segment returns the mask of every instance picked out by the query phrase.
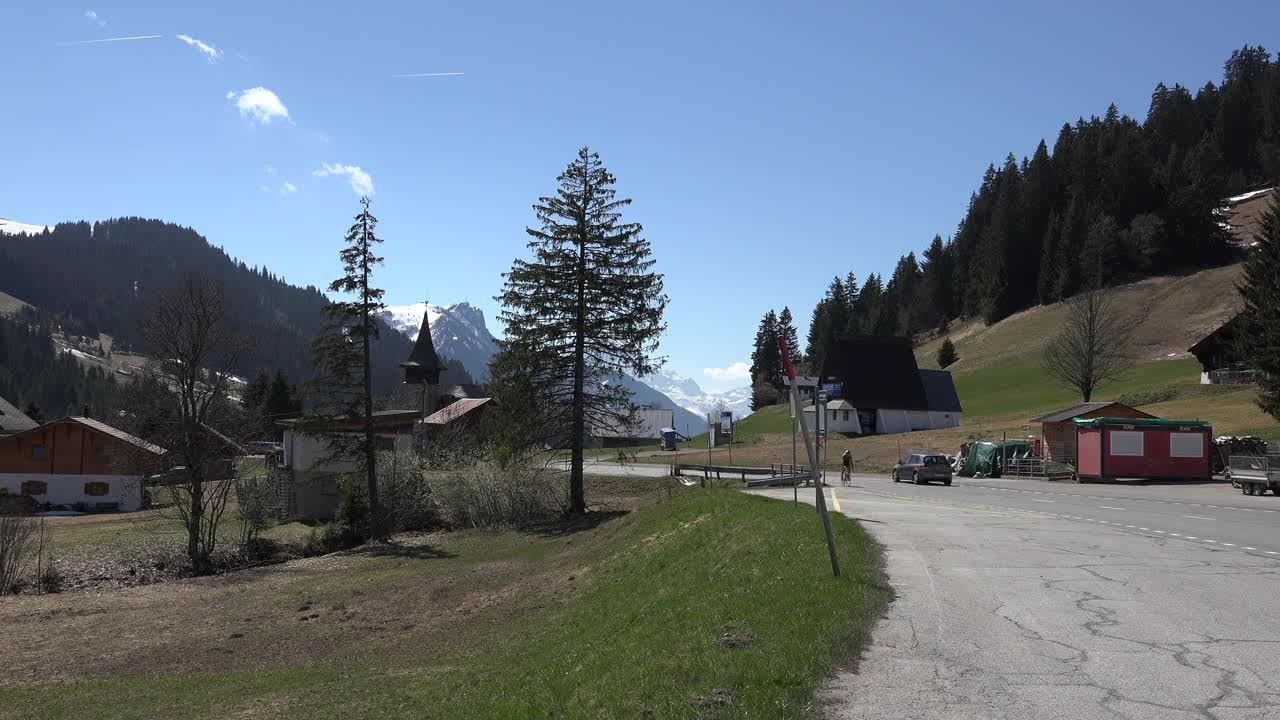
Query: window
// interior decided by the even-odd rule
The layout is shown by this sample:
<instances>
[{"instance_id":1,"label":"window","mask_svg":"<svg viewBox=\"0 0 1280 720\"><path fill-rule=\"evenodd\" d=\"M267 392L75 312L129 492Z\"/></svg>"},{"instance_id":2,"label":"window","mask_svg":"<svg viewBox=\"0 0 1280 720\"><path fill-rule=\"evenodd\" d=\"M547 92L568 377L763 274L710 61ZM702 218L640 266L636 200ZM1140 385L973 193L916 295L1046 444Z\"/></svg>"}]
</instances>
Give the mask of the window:
<instances>
[{"instance_id":1,"label":"window","mask_svg":"<svg viewBox=\"0 0 1280 720\"><path fill-rule=\"evenodd\" d=\"M88 482L84 484L84 494L88 496L104 496L109 494L110 488L109 483L105 482L96 481L92 482Z\"/></svg>"},{"instance_id":2,"label":"window","mask_svg":"<svg viewBox=\"0 0 1280 720\"><path fill-rule=\"evenodd\" d=\"M31 459L39 460L45 458L44 451L44 447L41 445L33 445L31 448Z\"/></svg>"},{"instance_id":3,"label":"window","mask_svg":"<svg viewBox=\"0 0 1280 720\"><path fill-rule=\"evenodd\" d=\"M1202 433L1176 432L1170 434L1170 457L1193 458L1199 458L1204 457L1204 442Z\"/></svg>"},{"instance_id":4,"label":"window","mask_svg":"<svg viewBox=\"0 0 1280 720\"><path fill-rule=\"evenodd\" d=\"M1109 434L1109 454L1113 456L1125 456L1140 457L1144 455L1144 434L1140 431L1121 431L1111 430Z\"/></svg>"},{"instance_id":5,"label":"window","mask_svg":"<svg viewBox=\"0 0 1280 720\"><path fill-rule=\"evenodd\" d=\"M843 412L843 421L848 422L850 419L850 411L846 410L844 411Z\"/></svg>"},{"instance_id":6,"label":"window","mask_svg":"<svg viewBox=\"0 0 1280 720\"><path fill-rule=\"evenodd\" d=\"M47 494L47 483L44 481L25 481L21 483L20 493L25 496L38 495L43 495Z\"/></svg>"}]
</instances>

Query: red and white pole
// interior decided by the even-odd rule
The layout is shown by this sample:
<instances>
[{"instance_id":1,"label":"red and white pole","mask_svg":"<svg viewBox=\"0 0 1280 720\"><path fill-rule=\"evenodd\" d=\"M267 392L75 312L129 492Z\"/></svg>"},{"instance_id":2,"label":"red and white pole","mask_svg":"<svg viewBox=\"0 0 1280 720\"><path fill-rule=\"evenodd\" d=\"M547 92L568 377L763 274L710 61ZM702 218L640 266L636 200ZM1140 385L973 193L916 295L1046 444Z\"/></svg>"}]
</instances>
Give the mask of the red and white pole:
<instances>
[{"instance_id":1,"label":"red and white pole","mask_svg":"<svg viewBox=\"0 0 1280 720\"><path fill-rule=\"evenodd\" d=\"M818 466L818 459L800 403L800 399L796 377L787 348L785 338L779 334L777 340L785 371L789 380L792 402L799 420L802 435L814 475L815 501L820 516L822 520L834 576L839 576L840 574L833 534L824 496L822 478L823 469ZM815 414L819 409L815 401Z\"/></svg>"}]
</instances>

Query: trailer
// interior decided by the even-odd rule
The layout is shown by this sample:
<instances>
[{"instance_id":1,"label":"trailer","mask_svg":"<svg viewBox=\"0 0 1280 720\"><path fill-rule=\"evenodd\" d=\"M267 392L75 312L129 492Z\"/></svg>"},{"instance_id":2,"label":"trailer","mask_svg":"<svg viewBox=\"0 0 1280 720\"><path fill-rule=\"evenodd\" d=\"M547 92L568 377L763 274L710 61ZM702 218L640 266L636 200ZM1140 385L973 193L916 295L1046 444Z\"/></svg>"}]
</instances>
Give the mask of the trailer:
<instances>
[{"instance_id":1,"label":"trailer","mask_svg":"<svg viewBox=\"0 0 1280 720\"><path fill-rule=\"evenodd\" d=\"M1269 490L1280 496L1280 454L1269 454L1258 456L1244 456L1232 455L1229 459L1230 473L1232 484L1240 488L1243 494L1259 496L1263 495Z\"/></svg>"},{"instance_id":2,"label":"trailer","mask_svg":"<svg viewBox=\"0 0 1280 720\"><path fill-rule=\"evenodd\" d=\"M1212 478L1210 462L1212 428L1207 422L1150 418L1093 418L1075 420L1078 442L1077 481L1111 481L1118 478L1147 479L1208 480Z\"/></svg>"}]
</instances>

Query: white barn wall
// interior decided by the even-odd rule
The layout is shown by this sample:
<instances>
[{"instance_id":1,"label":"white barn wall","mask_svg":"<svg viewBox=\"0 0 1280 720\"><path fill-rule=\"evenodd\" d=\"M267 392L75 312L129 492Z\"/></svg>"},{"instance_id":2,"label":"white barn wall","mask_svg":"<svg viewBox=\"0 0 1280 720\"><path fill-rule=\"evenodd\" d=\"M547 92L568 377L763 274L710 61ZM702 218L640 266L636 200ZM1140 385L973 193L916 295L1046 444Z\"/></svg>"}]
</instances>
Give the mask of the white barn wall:
<instances>
[{"instance_id":1,"label":"white barn wall","mask_svg":"<svg viewBox=\"0 0 1280 720\"><path fill-rule=\"evenodd\" d=\"M142 507L142 479L138 476L116 475L4 473L0 475L0 487L10 495L20 495L22 483L29 481L46 482L47 493L30 496L38 502L59 505L117 503L121 511L136 511ZM106 482L109 486L109 494L91 496L84 494L84 485L89 482Z\"/></svg>"}]
</instances>

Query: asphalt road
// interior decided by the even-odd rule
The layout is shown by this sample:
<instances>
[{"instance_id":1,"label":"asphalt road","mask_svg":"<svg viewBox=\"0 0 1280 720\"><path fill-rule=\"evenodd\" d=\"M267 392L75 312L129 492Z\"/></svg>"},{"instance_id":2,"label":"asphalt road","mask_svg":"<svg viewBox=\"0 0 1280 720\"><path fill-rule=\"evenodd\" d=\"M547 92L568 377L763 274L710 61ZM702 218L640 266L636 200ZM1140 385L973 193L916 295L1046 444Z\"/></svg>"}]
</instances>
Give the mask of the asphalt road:
<instances>
[{"instance_id":1,"label":"asphalt road","mask_svg":"<svg viewBox=\"0 0 1280 720\"><path fill-rule=\"evenodd\" d=\"M832 508L858 519L886 546L889 578L898 595L856 671L838 673L825 692L831 716L842 718L1068 718L1078 720L1097 718L1280 718L1280 497L1248 497L1225 484L1132 486L1055 484L1018 480L956 480L954 486L894 484L886 477L858 476L851 487L827 487ZM759 492L790 501L790 488ZM802 500L813 502L813 488L800 490Z\"/></svg>"}]
</instances>

